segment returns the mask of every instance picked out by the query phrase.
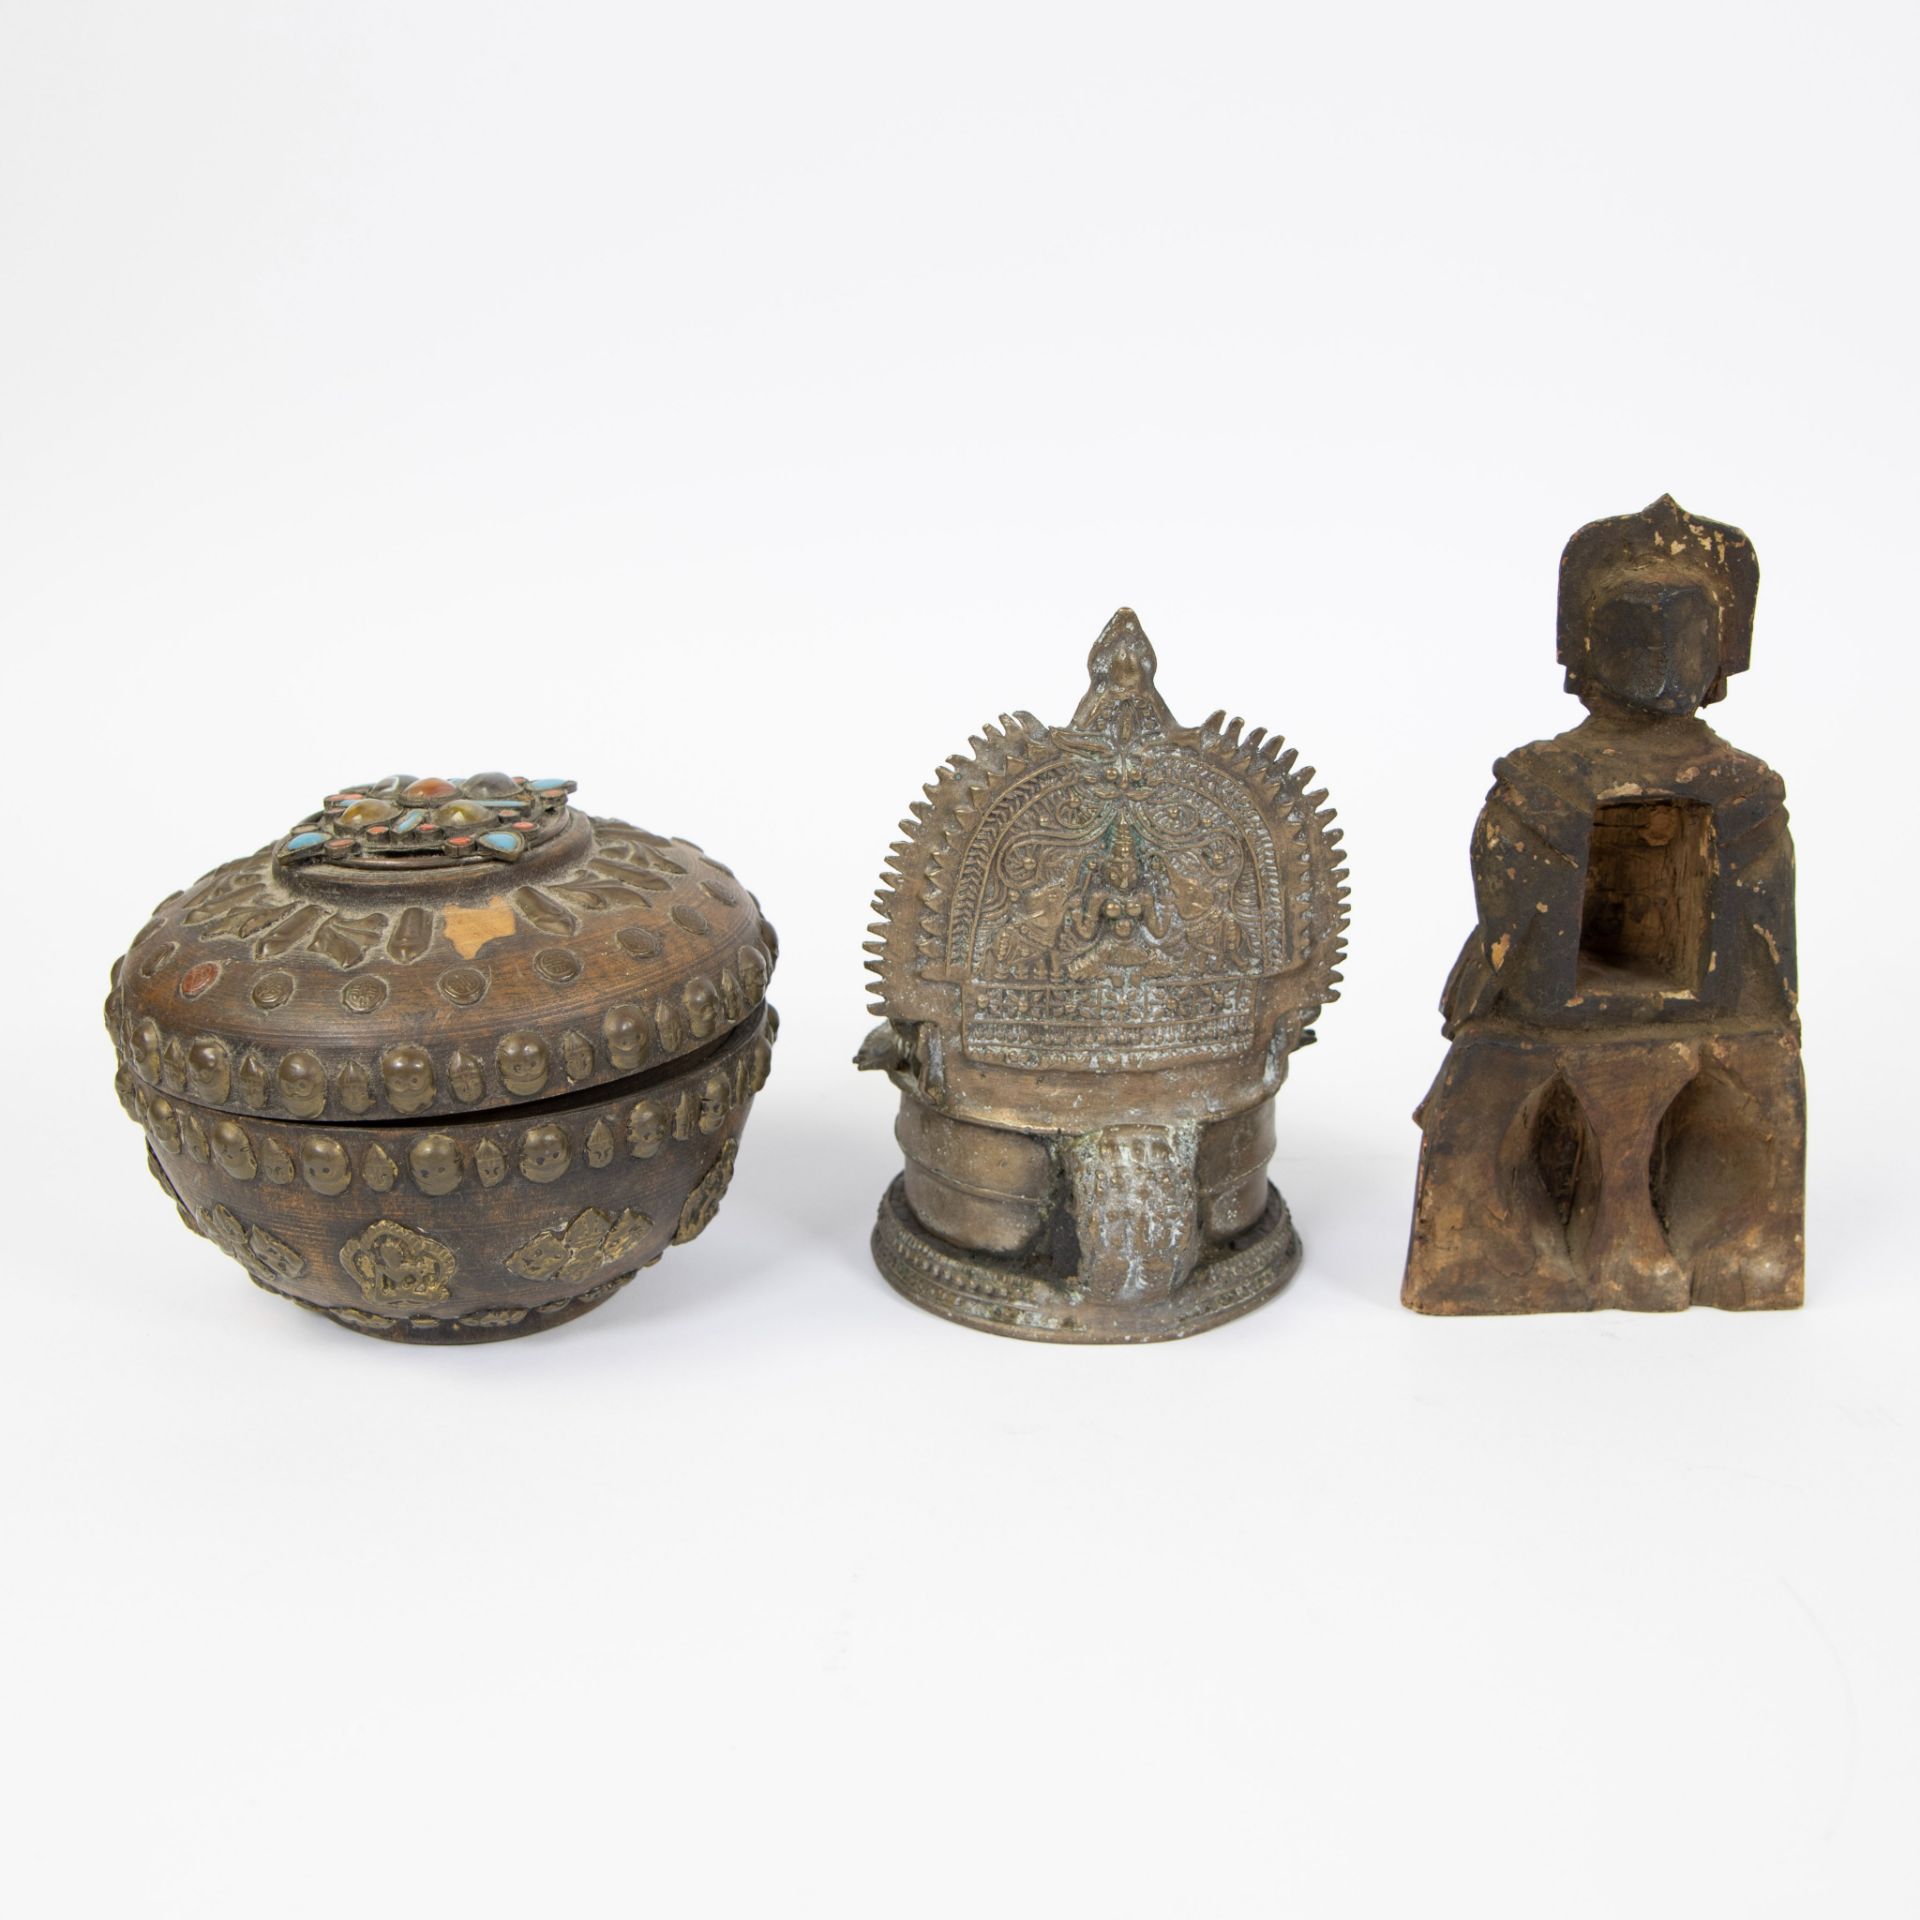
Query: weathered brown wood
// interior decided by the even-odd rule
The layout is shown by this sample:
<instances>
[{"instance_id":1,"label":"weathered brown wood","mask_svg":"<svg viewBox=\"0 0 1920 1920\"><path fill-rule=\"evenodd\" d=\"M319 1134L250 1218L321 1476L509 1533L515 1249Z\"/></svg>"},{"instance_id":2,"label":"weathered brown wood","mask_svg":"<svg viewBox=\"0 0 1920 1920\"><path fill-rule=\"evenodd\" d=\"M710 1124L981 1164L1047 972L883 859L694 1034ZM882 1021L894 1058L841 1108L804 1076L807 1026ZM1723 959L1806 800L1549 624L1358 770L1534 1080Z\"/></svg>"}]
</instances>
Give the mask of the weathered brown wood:
<instances>
[{"instance_id":1,"label":"weathered brown wood","mask_svg":"<svg viewBox=\"0 0 1920 1920\"><path fill-rule=\"evenodd\" d=\"M1133 613L1119 611L1091 651L1089 688L1068 728L1006 715L942 769L906 823L883 882L871 949L883 1024L870 1035L857 1064L886 1070L902 1095L897 1134L907 1164L883 1201L872 1247L884 1275L910 1299L966 1325L1045 1341L1124 1342L1172 1339L1215 1324L1270 1298L1297 1266L1300 1247L1284 1202L1268 1182L1273 1097L1339 976L1346 887L1331 810L1281 741L1219 714L1199 729L1177 725L1154 685L1155 656Z\"/></svg>"},{"instance_id":2,"label":"weathered brown wood","mask_svg":"<svg viewBox=\"0 0 1920 1920\"><path fill-rule=\"evenodd\" d=\"M482 774L462 782L397 776L338 794L285 837L165 900L115 967L105 1016L118 1053L120 1100L147 1133L150 1166L188 1224L230 1253L257 1283L369 1335L439 1345L515 1337L577 1317L707 1223L725 1192L752 1098L767 1076L777 1019L764 997L777 942L746 888L693 845L571 809L571 783Z\"/></svg>"},{"instance_id":3,"label":"weathered brown wood","mask_svg":"<svg viewBox=\"0 0 1920 1920\"><path fill-rule=\"evenodd\" d=\"M1590 711L1579 727L1502 759L1471 848L1479 921L1454 968L1441 1006L1451 1051L1417 1116L1424 1138L1403 1300L1430 1313L1795 1306L1803 1299L1804 1091L1799 1049L1792 848L1780 777L1719 738L1696 714L1747 666L1759 569L1745 534L1685 512L1666 496L1641 513L1589 524L1570 540L1561 561L1559 651L1569 685Z\"/></svg>"}]
</instances>

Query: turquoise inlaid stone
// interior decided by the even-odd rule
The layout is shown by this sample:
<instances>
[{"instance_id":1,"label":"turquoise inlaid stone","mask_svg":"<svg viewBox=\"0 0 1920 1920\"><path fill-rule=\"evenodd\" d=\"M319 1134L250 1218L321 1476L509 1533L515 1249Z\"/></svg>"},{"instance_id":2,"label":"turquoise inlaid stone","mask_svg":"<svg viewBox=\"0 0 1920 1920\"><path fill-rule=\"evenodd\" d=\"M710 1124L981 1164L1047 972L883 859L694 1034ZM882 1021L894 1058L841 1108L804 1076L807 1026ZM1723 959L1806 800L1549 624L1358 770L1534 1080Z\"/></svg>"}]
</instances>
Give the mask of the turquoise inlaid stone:
<instances>
[{"instance_id":1,"label":"turquoise inlaid stone","mask_svg":"<svg viewBox=\"0 0 1920 1920\"><path fill-rule=\"evenodd\" d=\"M404 855L412 865L433 859L449 866L483 857L511 863L547 831L565 824L567 799L576 788L573 780L552 777L531 781L489 769L458 783L442 778L395 775L330 795L320 816L311 816L281 842L278 857L289 861L330 860L371 870L392 862L382 856Z\"/></svg>"}]
</instances>

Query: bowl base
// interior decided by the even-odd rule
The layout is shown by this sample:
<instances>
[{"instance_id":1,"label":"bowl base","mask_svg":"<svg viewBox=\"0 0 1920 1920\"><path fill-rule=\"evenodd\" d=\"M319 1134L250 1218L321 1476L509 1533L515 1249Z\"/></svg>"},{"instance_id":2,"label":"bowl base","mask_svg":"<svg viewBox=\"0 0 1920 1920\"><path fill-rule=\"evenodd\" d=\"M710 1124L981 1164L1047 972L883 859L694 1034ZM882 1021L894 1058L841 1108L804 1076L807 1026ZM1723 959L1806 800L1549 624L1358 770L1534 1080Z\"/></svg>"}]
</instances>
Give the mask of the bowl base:
<instances>
[{"instance_id":1,"label":"bowl base","mask_svg":"<svg viewBox=\"0 0 1920 1920\"><path fill-rule=\"evenodd\" d=\"M607 1300L633 1278L637 1269L615 1276L581 1292L534 1307L481 1310L446 1318L427 1316L395 1317L349 1307L331 1307L305 1300L250 1275L265 1290L367 1337L423 1346L471 1345L511 1339L546 1330L582 1316Z\"/></svg>"}]
</instances>

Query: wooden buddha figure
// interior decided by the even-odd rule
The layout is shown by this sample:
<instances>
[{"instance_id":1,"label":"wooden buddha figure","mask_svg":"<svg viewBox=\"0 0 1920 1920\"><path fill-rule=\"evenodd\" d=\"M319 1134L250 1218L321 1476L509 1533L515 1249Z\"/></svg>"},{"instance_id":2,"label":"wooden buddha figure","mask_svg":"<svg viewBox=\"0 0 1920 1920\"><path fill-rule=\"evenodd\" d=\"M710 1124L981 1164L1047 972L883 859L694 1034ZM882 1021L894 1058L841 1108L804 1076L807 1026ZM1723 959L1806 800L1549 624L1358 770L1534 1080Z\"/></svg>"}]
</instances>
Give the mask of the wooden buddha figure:
<instances>
[{"instance_id":1,"label":"wooden buddha figure","mask_svg":"<svg viewBox=\"0 0 1920 1920\"><path fill-rule=\"evenodd\" d=\"M1804 1092L1797 1011L1793 855L1780 777L1721 739L1697 716L1748 663L1758 569L1751 543L1735 528L1692 516L1665 496L1643 512L1584 526L1561 556L1558 655L1589 716L1573 729L1501 759L1470 852L1479 914L1441 1002L1450 1052L1416 1118L1424 1133L1403 1302L1430 1313L1797 1306L1803 1298Z\"/></svg>"}]
</instances>

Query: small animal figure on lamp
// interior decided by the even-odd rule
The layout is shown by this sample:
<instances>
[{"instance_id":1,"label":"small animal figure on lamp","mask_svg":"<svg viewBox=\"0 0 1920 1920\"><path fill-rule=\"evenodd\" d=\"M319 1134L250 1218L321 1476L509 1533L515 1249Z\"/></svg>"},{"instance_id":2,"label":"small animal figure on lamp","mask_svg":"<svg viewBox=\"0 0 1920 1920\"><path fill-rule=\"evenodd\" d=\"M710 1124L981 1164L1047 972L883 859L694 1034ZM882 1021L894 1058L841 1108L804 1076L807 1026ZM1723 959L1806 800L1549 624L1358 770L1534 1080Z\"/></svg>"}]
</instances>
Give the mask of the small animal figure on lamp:
<instances>
[{"instance_id":1,"label":"small animal figure on lamp","mask_svg":"<svg viewBox=\"0 0 1920 1920\"><path fill-rule=\"evenodd\" d=\"M1441 1006L1451 1051L1416 1118L1424 1134L1403 1302L1433 1314L1799 1306L1803 1296L1804 1091L1797 1010L1793 856L1781 779L1761 761L1725 743L1697 716L1748 663L1759 567L1747 536L1660 499L1644 511L1582 527L1561 556L1558 655L1589 716L1574 729L1499 760L1470 854L1480 918L1449 978Z\"/></svg>"}]
</instances>

